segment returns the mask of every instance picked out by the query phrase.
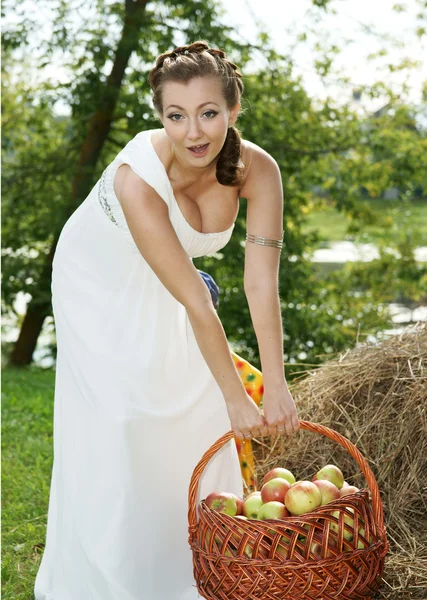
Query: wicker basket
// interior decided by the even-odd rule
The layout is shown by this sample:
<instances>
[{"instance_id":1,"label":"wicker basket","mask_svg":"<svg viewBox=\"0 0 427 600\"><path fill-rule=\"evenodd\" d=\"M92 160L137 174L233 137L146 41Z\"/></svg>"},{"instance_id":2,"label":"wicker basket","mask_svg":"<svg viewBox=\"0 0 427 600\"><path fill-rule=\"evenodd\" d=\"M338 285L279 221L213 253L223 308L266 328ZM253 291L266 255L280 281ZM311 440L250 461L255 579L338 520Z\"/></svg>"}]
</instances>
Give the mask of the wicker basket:
<instances>
[{"instance_id":1,"label":"wicker basket","mask_svg":"<svg viewBox=\"0 0 427 600\"><path fill-rule=\"evenodd\" d=\"M276 520L242 520L211 510L203 500L196 506L199 481L208 463L217 451L235 436L232 430L216 441L204 455L194 470L189 489L189 542L193 555L193 571L199 593L203 598L213 600L317 600L369 599L377 590L381 581L388 544L379 489L374 476L365 459L350 441L333 430L318 424L300 421L301 428L324 435L344 447L358 463L367 481L369 488L339 499L303 515Z\"/></svg>"}]
</instances>

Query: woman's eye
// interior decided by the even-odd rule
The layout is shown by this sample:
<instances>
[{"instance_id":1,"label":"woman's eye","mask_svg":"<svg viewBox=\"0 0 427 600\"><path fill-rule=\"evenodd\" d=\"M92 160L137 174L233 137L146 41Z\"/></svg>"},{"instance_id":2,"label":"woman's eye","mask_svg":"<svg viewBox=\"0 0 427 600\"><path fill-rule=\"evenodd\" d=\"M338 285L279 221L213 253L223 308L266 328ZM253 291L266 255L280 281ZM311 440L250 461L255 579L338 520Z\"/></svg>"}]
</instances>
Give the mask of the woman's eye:
<instances>
[{"instance_id":1,"label":"woman's eye","mask_svg":"<svg viewBox=\"0 0 427 600\"><path fill-rule=\"evenodd\" d=\"M211 119L215 117L218 113L218 112L213 110L209 110L202 114L206 117L206 118ZM177 121L181 120L182 115L179 114L179 113L175 113L168 116L169 119L176 122Z\"/></svg>"}]
</instances>

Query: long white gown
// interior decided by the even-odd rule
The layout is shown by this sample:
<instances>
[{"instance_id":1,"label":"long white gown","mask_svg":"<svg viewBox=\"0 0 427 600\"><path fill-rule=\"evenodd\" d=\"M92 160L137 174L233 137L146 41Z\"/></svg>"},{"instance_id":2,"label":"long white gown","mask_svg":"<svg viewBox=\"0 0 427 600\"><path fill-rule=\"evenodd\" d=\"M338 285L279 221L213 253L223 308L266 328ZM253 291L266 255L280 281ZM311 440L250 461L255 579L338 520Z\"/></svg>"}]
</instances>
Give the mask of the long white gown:
<instances>
[{"instance_id":1,"label":"long white gown","mask_svg":"<svg viewBox=\"0 0 427 600\"><path fill-rule=\"evenodd\" d=\"M188 487L193 470L205 451L231 427L224 398L199 349L184 306L171 295L146 262L134 242L113 189L113 178L119 165L126 163L157 192L168 205L170 220L189 258L216 253L228 243L234 227L220 233L202 234L192 228L179 209L165 168L151 143L152 129L137 134L108 166L84 202L74 212L63 227L53 260L52 301L57 338L57 359L54 410L54 459L50 492L45 550L34 586L35 600L194 600L200 597L193 577L191 549L188 544ZM243 485L236 445L233 439L212 458L200 483L198 500L214 490L227 490L243 498Z\"/></svg>"}]
</instances>

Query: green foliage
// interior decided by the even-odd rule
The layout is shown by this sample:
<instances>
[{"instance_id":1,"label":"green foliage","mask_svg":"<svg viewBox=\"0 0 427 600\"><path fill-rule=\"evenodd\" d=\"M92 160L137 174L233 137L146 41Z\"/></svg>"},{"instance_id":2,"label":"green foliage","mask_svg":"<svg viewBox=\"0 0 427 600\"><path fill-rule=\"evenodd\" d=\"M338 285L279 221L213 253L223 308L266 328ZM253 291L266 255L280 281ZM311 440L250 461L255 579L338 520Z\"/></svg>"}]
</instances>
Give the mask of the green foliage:
<instances>
[{"instance_id":1,"label":"green foliage","mask_svg":"<svg viewBox=\"0 0 427 600\"><path fill-rule=\"evenodd\" d=\"M385 98L383 109L374 115L357 112L349 104L337 103L329 97L319 102L310 97L293 70L293 56L280 56L272 47L267 34L261 31L256 44L241 43L230 26L223 23L219 4L213 0L151 1L140 15L140 33L120 90L107 143L103 146L95 170L93 183L119 150L141 130L160 127L152 111L147 75L157 55L177 44L188 43L200 38L223 49L242 68L246 92L239 124L244 138L260 145L276 159L282 172L284 195L284 248L281 255L280 286L287 362L320 363L323 357L389 325L385 302L400 299L421 301L419 288L425 281L425 270L413 260L413 245L425 243L415 229L410 231L398 217L398 231L393 216L375 213L374 207L388 189L398 189L401 208L415 196L425 201L426 179L426 135L419 118L423 107L407 105L381 81L358 90L371 98ZM3 134L3 300L5 309L10 308L19 290L36 294L43 263L55 231L61 228L71 201L71 185L90 117L105 101L109 90L107 83L116 54L125 16L125 2L87 2L88 17L77 27L71 16L81 2L70 0L52 10L51 37L41 40L34 58L24 54L27 68L20 77L11 78L13 49L24 49L32 36L38 36L37 22L23 17L13 26L6 26L3 39L4 57ZM257 345L243 288L243 278L246 199L242 199L233 239L219 255L195 260L196 266L211 273L221 287L220 315L229 339L234 347L259 367ZM348 223L346 235L361 239L369 226L381 232L382 257L376 262L350 265L340 273L321 274L309 258L320 242L319 232L306 226L311 214L325 206L344 215ZM29 73L48 64L55 52L63 52L63 62L72 76L64 83L33 84ZM340 48L335 44L316 44L316 69L324 79L331 73ZM71 108L71 117L56 118L52 109L59 100ZM266 66L253 72L252 58L261 54ZM402 258L392 260L386 246L402 253ZM332 10L326 1L312 3L318 8ZM22 7L22 2L7 6L4 11ZM408 70L413 66L407 62L396 67ZM378 50L378 57L386 56L386 51Z\"/></svg>"},{"instance_id":2,"label":"green foliage","mask_svg":"<svg viewBox=\"0 0 427 600\"><path fill-rule=\"evenodd\" d=\"M3 127L2 132L2 153L3 157L2 184L3 196L2 200L3 298L6 305L10 306L20 291L32 294L38 287L38 283L50 246L53 232L64 221L65 209L71 197L70 182L79 150L72 137L69 120L54 118L53 103L49 96L49 85L36 88L32 85L29 71L25 71L22 79L14 82L4 62L3 80L4 86L2 97Z\"/></svg>"},{"instance_id":3,"label":"green foliage","mask_svg":"<svg viewBox=\"0 0 427 600\"><path fill-rule=\"evenodd\" d=\"M398 186L403 198L416 189L425 190L424 137L416 128L408 126L408 113L403 106L380 117L380 125L372 117L361 119L346 106L338 107L329 99L320 107L315 107L298 80L294 79L284 63L280 68L277 64L245 80L247 109L240 121L243 137L257 143L275 157L281 169L284 188L284 246L281 257L280 282L285 338L285 360L318 364L328 354L345 348L356 340L390 326L390 318L384 302L413 297L424 280L424 269L414 262L413 270L397 268L387 272L385 257L370 264L363 263L347 267L343 273L321 275L308 258L319 242L318 232L306 229L305 222L310 212L321 202L325 200L348 217L348 232L362 232L367 225L392 228L394 221L390 216L382 223L382 214L375 213L368 202L360 202L366 188L380 196L389 187ZM198 259L197 265L212 273L222 288L219 313L226 326L229 339L235 347L259 366L256 341L244 292L242 278L244 250L241 244L245 231L244 206L242 202L233 240L222 253L223 260ZM380 241L402 250L394 235ZM415 167L405 162L404 151L411 152ZM377 285L379 274L382 270L384 286ZM393 144L386 143L383 137L395 139ZM289 364L287 369L289 376L295 369ZM413 243L422 241L413 235Z\"/></svg>"}]
</instances>

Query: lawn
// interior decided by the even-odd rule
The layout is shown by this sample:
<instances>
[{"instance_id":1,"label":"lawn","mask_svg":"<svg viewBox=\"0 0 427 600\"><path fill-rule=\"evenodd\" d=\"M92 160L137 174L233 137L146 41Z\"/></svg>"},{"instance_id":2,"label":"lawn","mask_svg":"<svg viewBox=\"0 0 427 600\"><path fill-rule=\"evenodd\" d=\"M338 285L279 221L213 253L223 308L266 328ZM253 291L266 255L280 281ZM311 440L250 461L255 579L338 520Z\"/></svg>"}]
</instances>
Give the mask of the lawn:
<instances>
[{"instance_id":1,"label":"lawn","mask_svg":"<svg viewBox=\"0 0 427 600\"><path fill-rule=\"evenodd\" d=\"M403 224L408 225L416 240L417 245L427 245L427 200L414 200L403 203L399 201L378 199L380 200L360 201L365 203L383 217L389 219L391 226L389 230L378 224L363 226L363 232L358 241L375 243L384 238L387 234L394 235ZM339 241L349 239L356 241L353 234L348 234L347 229L350 222L346 216L332 207L312 212L307 215L303 229L304 234L317 229L323 241Z\"/></svg>"},{"instance_id":2,"label":"lawn","mask_svg":"<svg viewBox=\"0 0 427 600\"><path fill-rule=\"evenodd\" d=\"M17 368L5 367L2 371L2 546L2 600L32 600L34 582L43 550L45 539L50 481L53 461L53 404L55 371L32 366L27 368Z\"/></svg>"}]
</instances>

